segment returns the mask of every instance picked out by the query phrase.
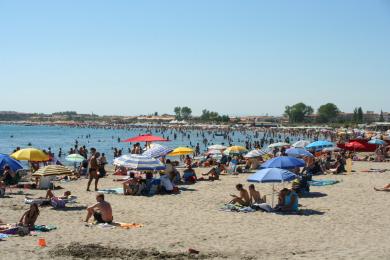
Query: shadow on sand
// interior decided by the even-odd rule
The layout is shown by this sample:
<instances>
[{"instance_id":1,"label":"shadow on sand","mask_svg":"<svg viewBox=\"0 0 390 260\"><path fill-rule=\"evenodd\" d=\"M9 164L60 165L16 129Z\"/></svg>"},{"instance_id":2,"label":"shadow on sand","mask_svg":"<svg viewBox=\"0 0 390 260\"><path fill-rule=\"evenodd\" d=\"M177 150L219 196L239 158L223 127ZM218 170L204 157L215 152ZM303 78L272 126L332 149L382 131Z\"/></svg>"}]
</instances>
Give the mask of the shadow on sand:
<instances>
[{"instance_id":1,"label":"shadow on sand","mask_svg":"<svg viewBox=\"0 0 390 260\"><path fill-rule=\"evenodd\" d=\"M301 198L319 198L329 196L325 193L319 192L308 192L310 193L300 195Z\"/></svg>"}]
</instances>

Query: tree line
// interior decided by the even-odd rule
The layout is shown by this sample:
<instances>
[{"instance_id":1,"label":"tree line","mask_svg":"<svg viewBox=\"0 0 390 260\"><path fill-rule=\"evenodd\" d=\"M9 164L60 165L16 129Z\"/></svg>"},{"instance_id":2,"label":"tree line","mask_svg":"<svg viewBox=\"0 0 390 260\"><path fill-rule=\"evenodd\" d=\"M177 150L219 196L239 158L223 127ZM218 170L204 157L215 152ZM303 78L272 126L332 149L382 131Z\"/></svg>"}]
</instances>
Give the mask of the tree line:
<instances>
[{"instance_id":1,"label":"tree line","mask_svg":"<svg viewBox=\"0 0 390 260\"><path fill-rule=\"evenodd\" d=\"M312 107L301 102L290 106L286 106L285 109L284 115L288 117L290 123L310 123L314 122L321 123L351 123L358 124L365 123L363 110L362 107L356 107L353 111L352 119L348 119L340 117L341 110L333 103L328 103L320 106L317 110L317 116L315 117L313 116L314 110ZM383 110L381 112L379 121L384 122Z\"/></svg>"},{"instance_id":2,"label":"tree line","mask_svg":"<svg viewBox=\"0 0 390 260\"><path fill-rule=\"evenodd\" d=\"M221 115L217 112L206 110L208 109L203 109L200 117L193 117L192 114L192 109L186 106L182 107L176 107L174 108L174 112L176 120L190 120L206 122L211 122L226 123L230 121L230 117L227 115Z\"/></svg>"}]
</instances>

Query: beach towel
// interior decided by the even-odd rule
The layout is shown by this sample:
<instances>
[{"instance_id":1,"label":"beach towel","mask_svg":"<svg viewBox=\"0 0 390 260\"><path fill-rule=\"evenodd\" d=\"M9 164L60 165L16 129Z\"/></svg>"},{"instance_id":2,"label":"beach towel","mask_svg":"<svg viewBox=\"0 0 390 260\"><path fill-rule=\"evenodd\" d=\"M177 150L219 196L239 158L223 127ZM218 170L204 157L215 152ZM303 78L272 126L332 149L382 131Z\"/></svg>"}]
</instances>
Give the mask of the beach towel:
<instances>
[{"instance_id":1,"label":"beach towel","mask_svg":"<svg viewBox=\"0 0 390 260\"><path fill-rule=\"evenodd\" d=\"M337 180L313 180L308 183L312 186L324 186L333 185L337 183L339 183L339 181Z\"/></svg>"},{"instance_id":2,"label":"beach towel","mask_svg":"<svg viewBox=\"0 0 390 260\"><path fill-rule=\"evenodd\" d=\"M114 225L119 225L117 226L124 229L128 229L141 228L143 227L143 224L129 223L114 223Z\"/></svg>"},{"instance_id":3,"label":"beach towel","mask_svg":"<svg viewBox=\"0 0 390 260\"><path fill-rule=\"evenodd\" d=\"M373 173L383 173L389 170L385 169L374 169L373 168L366 170L362 170L362 172Z\"/></svg>"},{"instance_id":4,"label":"beach towel","mask_svg":"<svg viewBox=\"0 0 390 260\"><path fill-rule=\"evenodd\" d=\"M272 212L273 210L271 206L272 205L270 205L266 203L261 203L259 204L253 204L253 208L258 209L265 212Z\"/></svg>"},{"instance_id":5,"label":"beach towel","mask_svg":"<svg viewBox=\"0 0 390 260\"><path fill-rule=\"evenodd\" d=\"M9 237L7 234L0 234L0 240L1 240L5 239Z\"/></svg>"},{"instance_id":6,"label":"beach towel","mask_svg":"<svg viewBox=\"0 0 390 260\"><path fill-rule=\"evenodd\" d=\"M246 213L255 212L256 210L250 207L246 207L238 205L230 204L226 204L219 210L229 212L241 212Z\"/></svg>"},{"instance_id":7,"label":"beach towel","mask_svg":"<svg viewBox=\"0 0 390 260\"><path fill-rule=\"evenodd\" d=\"M97 192L99 193L108 194L124 194L124 192L123 188L111 188L107 189L101 189Z\"/></svg>"},{"instance_id":8,"label":"beach towel","mask_svg":"<svg viewBox=\"0 0 390 260\"><path fill-rule=\"evenodd\" d=\"M56 226L52 225L35 225L34 227L34 231L39 232L49 232L53 230L56 230L57 228Z\"/></svg>"},{"instance_id":9,"label":"beach towel","mask_svg":"<svg viewBox=\"0 0 390 260\"><path fill-rule=\"evenodd\" d=\"M39 206L43 205L47 205L50 204L50 199L43 199L45 198L40 199L34 198L30 198L26 197L24 201L26 205L27 204L29 205L33 204L37 204Z\"/></svg>"},{"instance_id":10,"label":"beach towel","mask_svg":"<svg viewBox=\"0 0 390 260\"><path fill-rule=\"evenodd\" d=\"M99 228L108 229L120 228L125 229L129 229L142 228L143 226L143 224L131 223L115 223L117 222L109 224L107 223L102 223L96 224Z\"/></svg>"}]
</instances>

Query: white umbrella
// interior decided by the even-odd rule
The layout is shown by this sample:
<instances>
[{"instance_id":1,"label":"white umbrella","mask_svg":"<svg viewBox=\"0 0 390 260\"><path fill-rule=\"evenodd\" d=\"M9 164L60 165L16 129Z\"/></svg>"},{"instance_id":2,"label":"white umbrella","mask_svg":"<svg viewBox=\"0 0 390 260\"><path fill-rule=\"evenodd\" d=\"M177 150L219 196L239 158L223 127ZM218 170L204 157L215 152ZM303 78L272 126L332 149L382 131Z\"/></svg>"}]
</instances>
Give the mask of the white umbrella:
<instances>
[{"instance_id":1,"label":"white umbrella","mask_svg":"<svg viewBox=\"0 0 390 260\"><path fill-rule=\"evenodd\" d=\"M142 171L154 170L158 171L159 170L163 170L166 168L164 164L162 164L159 160L149 157L142 155L131 154L129 155L124 155L115 159L113 164L117 166L122 166L128 168L137 170Z\"/></svg>"},{"instance_id":2,"label":"white umbrella","mask_svg":"<svg viewBox=\"0 0 390 260\"><path fill-rule=\"evenodd\" d=\"M289 143L281 142L277 142L279 143L274 143L269 145L268 148L282 147L286 146L290 146L290 145Z\"/></svg>"},{"instance_id":3,"label":"white umbrella","mask_svg":"<svg viewBox=\"0 0 390 260\"><path fill-rule=\"evenodd\" d=\"M215 144L216 145L212 145L207 148L210 150L223 150L227 148L227 147L223 145Z\"/></svg>"},{"instance_id":4,"label":"white umbrella","mask_svg":"<svg viewBox=\"0 0 390 260\"><path fill-rule=\"evenodd\" d=\"M305 140L302 140L298 141L292 145L293 147L298 148L305 148L308 144L309 146L310 142Z\"/></svg>"}]
</instances>

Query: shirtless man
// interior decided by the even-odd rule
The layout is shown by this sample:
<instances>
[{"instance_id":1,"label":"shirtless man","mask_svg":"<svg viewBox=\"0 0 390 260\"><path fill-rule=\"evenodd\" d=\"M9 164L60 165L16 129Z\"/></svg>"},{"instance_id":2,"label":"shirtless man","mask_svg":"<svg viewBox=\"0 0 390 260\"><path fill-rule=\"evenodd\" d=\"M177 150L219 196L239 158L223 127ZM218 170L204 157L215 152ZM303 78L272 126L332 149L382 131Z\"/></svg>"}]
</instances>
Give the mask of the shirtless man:
<instances>
[{"instance_id":1,"label":"shirtless man","mask_svg":"<svg viewBox=\"0 0 390 260\"><path fill-rule=\"evenodd\" d=\"M250 184L252 185L249 185L249 189L250 199L251 204L258 204L265 203L265 196L262 198L259 191L256 190L254 184Z\"/></svg>"},{"instance_id":2,"label":"shirtless man","mask_svg":"<svg viewBox=\"0 0 390 260\"><path fill-rule=\"evenodd\" d=\"M94 205L87 208L87 212L88 212L86 217L85 222L88 222L91 217L94 216L95 221L98 223L111 223L113 220L112 209L110 203L106 202L104 199L104 194L99 194L95 197L98 203Z\"/></svg>"},{"instance_id":3,"label":"shirtless man","mask_svg":"<svg viewBox=\"0 0 390 260\"><path fill-rule=\"evenodd\" d=\"M232 195L230 195L234 198L229 202L229 204L233 204L237 203L243 206L249 206L250 204L250 197L248 191L244 189L242 184L237 184L236 187L236 189L240 192L240 196Z\"/></svg>"},{"instance_id":4,"label":"shirtless man","mask_svg":"<svg viewBox=\"0 0 390 260\"><path fill-rule=\"evenodd\" d=\"M90 186L92 182L93 179L95 179L95 191L99 190L98 189L97 187L99 178L98 171L98 159L100 155L97 151L96 153L96 149L92 148L91 147L91 151L92 155L89 161L89 179L87 189L87 191L90 191Z\"/></svg>"}]
</instances>

